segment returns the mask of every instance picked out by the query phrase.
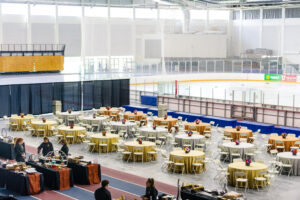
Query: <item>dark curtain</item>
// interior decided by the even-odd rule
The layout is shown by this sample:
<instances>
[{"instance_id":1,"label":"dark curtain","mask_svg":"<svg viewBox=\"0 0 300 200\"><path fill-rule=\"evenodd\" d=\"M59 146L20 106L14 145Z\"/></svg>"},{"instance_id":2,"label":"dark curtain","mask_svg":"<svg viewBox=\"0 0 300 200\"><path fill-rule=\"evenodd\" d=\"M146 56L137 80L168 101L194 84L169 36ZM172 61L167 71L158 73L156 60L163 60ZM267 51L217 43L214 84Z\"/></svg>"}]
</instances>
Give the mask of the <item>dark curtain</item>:
<instances>
[{"instance_id":1,"label":"dark curtain","mask_svg":"<svg viewBox=\"0 0 300 200\"><path fill-rule=\"evenodd\" d=\"M111 106L112 100L111 102L112 98L112 81L110 80L103 80L102 85L102 106Z\"/></svg>"},{"instance_id":2,"label":"dark curtain","mask_svg":"<svg viewBox=\"0 0 300 200\"><path fill-rule=\"evenodd\" d=\"M130 89L129 91L130 84L130 80L128 79L122 79L124 80L120 80L120 106L127 105L131 104L130 103L129 96Z\"/></svg>"},{"instance_id":3,"label":"dark curtain","mask_svg":"<svg viewBox=\"0 0 300 200\"><path fill-rule=\"evenodd\" d=\"M52 108L53 92L53 84L51 83L44 83L46 84L41 84L41 112L44 113L50 113L52 112Z\"/></svg>"},{"instance_id":4,"label":"dark curtain","mask_svg":"<svg viewBox=\"0 0 300 200\"><path fill-rule=\"evenodd\" d=\"M94 91L94 82L92 81L86 81L84 82L83 83L83 110L89 110L93 108L94 103L94 99L93 95Z\"/></svg>"},{"instance_id":5,"label":"dark curtain","mask_svg":"<svg viewBox=\"0 0 300 200\"><path fill-rule=\"evenodd\" d=\"M111 106L115 107L119 107L120 105L120 80L112 80L112 99Z\"/></svg>"},{"instance_id":6,"label":"dark curtain","mask_svg":"<svg viewBox=\"0 0 300 200\"><path fill-rule=\"evenodd\" d=\"M94 96L94 101L93 99L94 105L93 107L97 109L101 107L102 105L102 81L100 80L96 80L98 81L94 81L94 90L93 88L94 92L93 90Z\"/></svg>"},{"instance_id":7,"label":"dark curtain","mask_svg":"<svg viewBox=\"0 0 300 200\"><path fill-rule=\"evenodd\" d=\"M29 85L23 84L25 85L20 85L20 97L21 113L27 114L30 113L30 89Z\"/></svg>"},{"instance_id":8,"label":"dark curtain","mask_svg":"<svg viewBox=\"0 0 300 200\"><path fill-rule=\"evenodd\" d=\"M11 99L10 107L11 111L11 114L19 114L21 112L20 95L20 85L11 85L10 88L11 96L10 100Z\"/></svg>"},{"instance_id":9,"label":"dark curtain","mask_svg":"<svg viewBox=\"0 0 300 200\"><path fill-rule=\"evenodd\" d=\"M41 114L41 84L32 84L31 86L30 84L31 98L31 114L37 115Z\"/></svg>"},{"instance_id":10,"label":"dark curtain","mask_svg":"<svg viewBox=\"0 0 300 200\"><path fill-rule=\"evenodd\" d=\"M81 110L81 94L82 96L81 91L81 82L75 82L73 86L73 94L74 94L73 98L74 110Z\"/></svg>"},{"instance_id":11,"label":"dark curtain","mask_svg":"<svg viewBox=\"0 0 300 200\"><path fill-rule=\"evenodd\" d=\"M79 82L65 82L67 83L63 83L63 100L62 102L63 106L63 110L65 111L69 109L76 110L80 110L81 108L81 83Z\"/></svg>"},{"instance_id":12,"label":"dark curtain","mask_svg":"<svg viewBox=\"0 0 300 200\"><path fill-rule=\"evenodd\" d=\"M54 83L53 86L53 100L58 100L62 101L63 97L63 83L59 82L60 83Z\"/></svg>"},{"instance_id":13,"label":"dark curtain","mask_svg":"<svg viewBox=\"0 0 300 200\"><path fill-rule=\"evenodd\" d=\"M10 114L10 93L9 86L7 85L3 85L1 86L0 87L0 115L1 117L5 115L10 116L11 112Z\"/></svg>"}]
</instances>

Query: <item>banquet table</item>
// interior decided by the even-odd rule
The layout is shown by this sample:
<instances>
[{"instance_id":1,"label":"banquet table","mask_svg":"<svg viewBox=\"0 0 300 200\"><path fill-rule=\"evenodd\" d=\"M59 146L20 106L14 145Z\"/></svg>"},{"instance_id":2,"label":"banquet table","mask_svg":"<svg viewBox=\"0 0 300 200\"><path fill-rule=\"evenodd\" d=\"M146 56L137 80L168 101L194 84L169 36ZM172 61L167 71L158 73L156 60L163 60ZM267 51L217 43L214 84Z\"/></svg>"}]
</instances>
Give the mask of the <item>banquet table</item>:
<instances>
[{"instance_id":1,"label":"banquet table","mask_svg":"<svg viewBox=\"0 0 300 200\"><path fill-rule=\"evenodd\" d=\"M71 113L67 112L62 112L59 114L62 118L63 117L64 120L66 125L68 125L68 121L69 117L74 117L75 121L77 121L79 116L82 114L79 112L72 111Z\"/></svg>"},{"instance_id":2,"label":"banquet table","mask_svg":"<svg viewBox=\"0 0 300 200\"><path fill-rule=\"evenodd\" d=\"M12 143L7 142L3 141L0 140L0 157L5 159L14 160L15 158L14 144Z\"/></svg>"},{"instance_id":3,"label":"banquet table","mask_svg":"<svg viewBox=\"0 0 300 200\"><path fill-rule=\"evenodd\" d=\"M6 189L13 191L21 195L32 195L37 194L43 191L44 189L44 178L43 174L36 172L38 173L26 174L21 173L17 173L11 170L8 170L4 168L0 168L0 178L1 176L0 183L0 187L6 187Z\"/></svg>"},{"instance_id":4,"label":"banquet table","mask_svg":"<svg viewBox=\"0 0 300 200\"><path fill-rule=\"evenodd\" d=\"M231 136L233 140L239 139L240 138L240 134L243 133L248 133L248 143L249 141L249 137L252 137L253 136L252 131L253 130L246 129L242 129L239 131L236 130L236 128L225 128L224 132L230 132L232 136Z\"/></svg>"},{"instance_id":5,"label":"banquet table","mask_svg":"<svg viewBox=\"0 0 300 200\"><path fill-rule=\"evenodd\" d=\"M287 160L291 161L291 162L293 166L293 175L298 176L300 176L300 155L298 152L297 155L293 155L292 152L282 152L277 154L277 160L283 162Z\"/></svg>"},{"instance_id":6,"label":"banquet table","mask_svg":"<svg viewBox=\"0 0 300 200\"><path fill-rule=\"evenodd\" d=\"M203 133L206 127L211 125L209 123L205 123L201 122L198 124L197 124L194 122L188 122L184 124L185 130L188 130L195 131L199 132L199 134L203 135ZM189 127L193 126L197 129L192 129Z\"/></svg>"},{"instance_id":7,"label":"banquet table","mask_svg":"<svg viewBox=\"0 0 300 200\"><path fill-rule=\"evenodd\" d=\"M34 120L32 121L31 122L32 128L36 130L37 129L44 129L45 131L46 136L49 137L47 136L52 136L50 132L51 127L57 125L56 121L52 120L46 120L45 124L42 120Z\"/></svg>"},{"instance_id":8,"label":"banquet table","mask_svg":"<svg viewBox=\"0 0 300 200\"><path fill-rule=\"evenodd\" d=\"M96 123L99 125L99 130L101 130L102 124L106 119L107 121L107 116L102 116L98 117L98 115L95 119L93 116L87 116L82 118L84 119L82 120L85 120L87 124L93 125L91 124Z\"/></svg>"},{"instance_id":9,"label":"banquet table","mask_svg":"<svg viewBox=\"0 0 300 200\"><path fill-rule=\"evenodd\" d=\"M290 151L290 147L292 147L296 141L299 141L299 139L295 137L287 136L284 140L284 138L281 137L283 136L270 136L268 142L270 144L272 144L272 149L273 149L277 148L275 146L275 142L276 140L283 141L285 147L285 151Z\"/></svg>"},{"instance_id":10,"label":"banquet table","mask_svg":"<svg viewBox=\"0 0 300 200\"><path fill-rule=\"evenodd\" d=\"M70 126L65 126L63 127L59 127L58 129L58 133L64 136L65 138L67 135L71 135L75 137L74 138L75 143L79 143L80 141L78 137L78 136L83 134L84 135L86 134L86 130L84 127L76 126L72 127L74 128L70 128Z\"/></svg>"},{"instance_id":11,"label":"banquet table","mask_svg":"<svg viewBox=\"0 0 300 200\"><path fill-rule=\"evenodd\" d=\"M78 163L68 162L68 163L67 167L72 169L74 177L74 182L77 184L88 185L99 184L101 180L101 168L100 164L94 164L82 165Z\"/></svg>"},{"instance_id":12,"label":"banquet table","mask_svg":"<svg viewBox=\"0 0 300 200\"><path fill-rule=\"evenodd\" d=\"M243 143L243 142L238 145L235 144L235 142L229 142L227 143L223 143L223 146L226 148L228 148L230 159L231 161L231 154L234 148L235 149L239 149L241 154L241 157L244 158L245 158L245 155L249 149L254 148L254 144L248 143Z\"/></svg>"},{"instance_id":13,"label":"banquet table","mask_svg":"<svg viewBox=\"0 0 300 200\"><path fill-rule=\"evenodd\" d=\"M178 119L173 118L169 117L166 119L165 119L162 117L155 117L154 120L153 124L157 126L161 125L161 122L166 121L167 121L168 125L167 124L168 128L168 130L169 132L171 128L177 124Z\"/></svg>"},{"instance_id":14,"label":"banquet table","mask_svg":"<svg viewBox=\"0 0 300 200\"><path fill-rule=\"evenodd\" d=\"M94 134L90 136L91 138L91 142L96 144L96 147L98 147L101 141L101 139L107 139L108 151L108 152L112 152L112 145L113 143L117 143L118 141L119 136L116 134L111 134L107 133L104 137L102 134ZM99 148L96 148L95 151L99 151Z\"/></svg>"},{"instance_id":15,"label":"banquet table","mask_svg":"<svg viewBox=\"0 0 300 200\"><path fill-rule=\"evenodd\" d=\"M139 127L140 135L147 137L155 137L157 138L165 136L168 134L168 130L165 128L160 127L156 127L155 131L152 127L141 127L140 129Z\"/></svg>"},{"instance_id":16,"label":"banquet table","mask_svg":"<svg viewBox=\"0 0 300 200\"><path fill-rule=\"evenodd\" d=\"M170 161L174 161L174 157L179 157L183 158L183 159L185 166L185 173L192 173L192 163L194 163L197 157L198 159L199 157L205 159L205 154L204 152L192 150L188 153L187 153L183 150L175 150L170 153L169 159ZM199 167L197 170L198 174L199 173L201 169ZM205 166L204 164L204 168L205 170Z\"/></svg>"},{"instance_id":17,"label":"banquet table","mask_svg":"<svg viewBox=\"0 0 300 200\"><path fill-rule=\"evenodd\" d=\"M231 186L235 186L236 183L235 178L235 172L242 172L246 173L248 181L248 187L250 188L254 188L254 178L257 177L259 172L264 171L268 171L268 169L267 165L260 163L258 163L254 162L249 165L251 166L247 166L246 167L245 162L235 162L237 163L232 163L228 165L228 171L229 175L228 179L229 183Z\"/></svg>"},{"instance_id":18,"label":"banquet table","mask_svg":"<svg viewBox=\"0 0 300 200\"><path fill-rule=\"evenodd\" d=\"M141 121L143 119L147 119L144 117L144 113L142 112L138 112L135 114L130 112L126 112L124 115L124 119L129 120L131 120L131 118L135 120L136 121Z\"/></svg>"},{"instance_id":19,"label":"banquet table","mask_svg":"<svg viewBox=\"0 0 300 200\"><path fill-rule=\"evenodd\" d=\"M197 144L198 144L206 138L202 135L198 135L194 134L191 136L186 135L188 134L179 134L181 135L176 135L175 138L175 142L181 147L183 147L184 142L187 141L191 146L193 150L195 148Z\"/></svg>"},{"instance_id":20,"label":"banquet table","mask_svg":"<svg viewBox=\"0 0 300 200\"><path fill-rule=\"evenodd\" d=\"M25 163L28 165L30 165L38 171L44 175L44 184L49 188L55 190L64 190L68 189L74 185L73 172L71 168L67 168L57 169L47 168L34 162L30 161Z\"/></svg>"},{"instance_id":21,"label":"banquet table","mask_svg":"<svg viewBox=\"0 0 300 200\"><path fill-rule=\"evenodd\" d=\"M136 123L131 122L127 121L126 121L124 125L121 121L111 121L111 125L113 129L114 127L115 131L116 129L118 133L119 130L127 130L127 134L129 135L130 133L131 127L132 129L135 125L136 127Z\"/></svg>"},{"instance_id":22,"label":"banquet table","mask_svg":"<svg viewBox=\"0 0 300 200\"><path fill-rule=\"evenodd\" d=\"M144 141L140 144L136 141L129 141L131 142L126 142L124 145L129 149L127 150L133 154L135 149L135 147L142 147L143 149L143 162L147 162L148 161L147 157L147 153L151 151L155 148L156 144L154 142ZM156 161L156 156L155 159Z\"/></svg>"},{"instance_id":23,"label":"banquet table","mask_svg":"<svg viewBox=\"0 0 300 200\"><path fill-rule=\"evenodd\" d=\"M23 130L23 126L24 122L25 121L29 123L31 123L31 119L32 120L35 118L31 115L25 115L24 117L18 116L11 116L10 118L10 122L14 121L15 120L17 122L18 126L18 130L21 131Z\"/></svg>"},{"instance_id":24,"label":"banquet table","mask_svg":"<svg viewBox=\"0 0 300 200\"><path fill-rule=\"evenodd\" d=\"M106 109L108 108L101 108L98 110L98 114L100 115L104 115L102 114L106 115L111 116L112 113L117 113L117 116L119 114L120 110L116 108L112 108L108 110Z\"/></svg>"}]
</instances>

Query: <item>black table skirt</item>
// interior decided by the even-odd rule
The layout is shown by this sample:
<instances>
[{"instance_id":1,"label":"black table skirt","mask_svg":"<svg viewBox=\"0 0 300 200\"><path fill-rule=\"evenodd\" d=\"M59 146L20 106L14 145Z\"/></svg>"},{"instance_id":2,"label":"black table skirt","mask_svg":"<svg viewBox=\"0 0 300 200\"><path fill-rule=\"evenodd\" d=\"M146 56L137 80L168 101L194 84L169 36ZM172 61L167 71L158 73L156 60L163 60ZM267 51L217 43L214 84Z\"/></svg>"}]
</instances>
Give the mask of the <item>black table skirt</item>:
<instances>
[{"instance_id":1,"label":"black table skirt","mask_svg":"<svg viewBox=\"0 0 300 200\"><path fill-rule=\"evenodd\" d=\"M191 200L216 200L218 199L217 196L213 196L210 194L205 192L201 192L193 194L189 191L183 190L181 190L181 196L182 200L188 200L186 199Z\"/></svg>"},{"instance_id":2,"label":"black table skirt","mask_svg":"<svg viewBox=\"0 0 300 200\"><path fill-rule=\"evenodd\" d=\"M30 165L34 168L39 172L43 174L44 176L44 182L45 186L49 188L49 189L58 190L60 189L60 177L59 172L53 169L47 168L43 166L41 166L33 162L30 162L30 161L25 164ZM70 171L70 187L73 187L74 183L73 176L73 172L71 168Z\"/></svg>"},{"instance_id":3,"label":"black table skirt","mask_svg":"<svg viewBox=\"0 0 300 200\"><path fill-rule=\"evenodd\" d=\"M75 163L70 163L69 161L68 166L69 169L70 167L73 171L74 179L75 183L84 185L88 185L90 184L89 179L88 172L88 168L87 166L83 166L79 164ZM101 167L98 163L98 173L100 181L101 181Z\"/></svg>"},{"instance_id":4,"label":"black table skirt","mask_svg":"<svg viewBox=\"0 0 300 200\"><path fill-rule=\"evenodd\" d=\"M21 195L30 195L29 190L29 179L28 177L21 174L13 173L15 172L2 168L0 168L0 187L5 187L9 190L13 191ZM44 191L44 178L43 174L40 174L40 188L41 188L40 192Z\"/></svg>"},{"instance_id":5,"label":"black table skirt","mask_svg":"<svg viewBox=\"0 0 300 200\"><path fill-rule=\"evenodd\" d=\"M5 159L14 160L15 158L14 144L9 143L2 141L0 141L0 157Z\"/></svg>"}]
</instances>

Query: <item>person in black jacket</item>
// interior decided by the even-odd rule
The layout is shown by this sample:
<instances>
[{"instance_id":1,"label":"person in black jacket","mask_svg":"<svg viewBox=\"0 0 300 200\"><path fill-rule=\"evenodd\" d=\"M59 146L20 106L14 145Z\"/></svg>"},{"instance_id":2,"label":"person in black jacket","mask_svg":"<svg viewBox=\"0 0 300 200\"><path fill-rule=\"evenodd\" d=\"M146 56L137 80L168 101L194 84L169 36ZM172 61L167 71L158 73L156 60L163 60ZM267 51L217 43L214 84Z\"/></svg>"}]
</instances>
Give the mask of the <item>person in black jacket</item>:
<instances>
[{"instance_id":1,"label":"person in black jacket","mask_svg":"<svg viewBox=\"0 0 300 200\"><path fill-rule=\"evenodd\" d=\"M110 192L108 189L109 181L107 180L103 180L101 183L101 188L99 188L95 191L94 196L95 196L95 200L112 200Z\"/></svg>"},{"instance_id":2,"label":"person in black jacket","mask_svg":"<svg viewBox=\"0 0 300 200\"><path fill-rule=\"evenodd\" d=\"M68 157L69 150L66 140L63 139L61 142L63 146L61 147L60 152L64 152L60 154L62 154L62 156L64 156Z\"/></svg>"},{"instance_id":3,"label":"person in black jacket","mask_svg":"<svg viewBox=\"0 0 300 200\"><path fill-rule=\"evenodd\" d=\"M44 137L44 140L42 144L40 144L40 146L38 148L38 155L40 152L42 148L42 155L45 156L49 153L49 152L54 151L52 143L51 143L47 137Z\"/></svg>"},{"instance_id":4,"label":"person in black jacket","mask_svg":"<svg viewBox=\"0 0 300 200\"><path fill-rule=\"evenodd\" d=\"M25 162L26 154L25 150L25 146L23 138L19 138L16 140L15 147L15 153L16 161L19 162Z\"/></svg>"},{"instance_id":5,"label":"person in black jacket","mask_svg":"<svg viewBox=\"0 0 300 200\"><path fill-rule=\"evenodd\" d=\"M157 200L158 192L156 188L155 189L154 180L153 178L148 178L147 182L146 183L146 191L144 196L142 196L142 199L145 200Z\"/></svg>"}]
</instances>

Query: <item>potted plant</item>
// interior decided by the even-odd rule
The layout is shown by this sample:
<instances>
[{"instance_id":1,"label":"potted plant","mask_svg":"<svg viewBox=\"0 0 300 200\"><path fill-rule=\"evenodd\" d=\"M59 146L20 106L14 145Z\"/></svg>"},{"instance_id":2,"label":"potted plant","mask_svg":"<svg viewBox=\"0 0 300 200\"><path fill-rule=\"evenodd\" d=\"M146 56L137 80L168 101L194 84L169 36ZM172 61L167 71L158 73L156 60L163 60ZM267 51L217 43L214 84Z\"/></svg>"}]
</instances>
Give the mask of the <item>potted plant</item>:
<instances>
[{"instance_id":1,"label":"potted plant","mask_svg":"<svg viewBox=\"0 0 300 200\"><path fill-rule=\"evenodd\" d=\"M287 136L287 133L282 133L281 135L284 140Z\"/></svg>"},{"instance_id":2,"label":"potted plant","mask_svg":"<svg viewBox=\"0 0 300 200\"><path fill-rule=\"evenodd\" d=\"M194 122L198 125L198 123L199 125L201 121L198 119Z\"/></svg>"},{"instance_id":3,"label":"potted plant","mask_svg":"<svg viewBox=\"0 0 300 200\"><path fill-rule=\"evenodd\" d=\"M24 116L24 113L20 113L20 117L23 118L24 118L25 114Z\"/></svg>"},{"instance_id":4,"label":"potted plant","mask_svg":"<svg viewBox=\"0 0 300 200\"><path fill-rule=\"evenodd\" d=\"M252 161L250 158L247 158L245 161L246 166L250 166L250 165Z\"/></svg>"},{"instance_id":5,"label":"potted plant","mask_svg":"<svg viewBox=\"0 0 300 200\"><path fill-rule=\"evenodd\" d=\"M241 130L241 126L236 126L236 131L240 131Z\"/></svg>"},{"instance_id":6,"label":"potted plant","mask_svg":"<svg viewBox=\"0 0 300 200\"><path fill-rule=\"evenodd\" d=\"M137 110L134 110L133 112L136 116L137 114Z\"/></svg>"},{"instance_id":7,"label":"potted plant","mask_svg":"<svg viewBox=\"0 0 300 200\"><path fill-rule=\"evenodd\" d=\"M94 120L96 118L96 114L94 112L93 116Z\"/></svg>"},{"instance_id":8,"label":"potted plant","mask_svg":"<svg viewBox=\"0 0 300 200\"><path fill-rule=\"evenodd\" d=\"M236 145L239 145L240 143L238 139L236 139L235 142Z\"/></svg>"},{"instance_id":9,"label":"potted plant","mask_svg":"<svg viewBox=\"0 0 300 200\"><path fill-rule=\"evenodd\" d=\"M184 150L187 155L188 152L189 154L191 150L190 147L184 147Z\"/></svg>"},{"instance_id":10,"label":"potted plant","mask_svg":"<svg viewBox=\"0 0 300 200\"><path fill-rule=\"evenodd\" d=\"M68 109L68 113L71 114L72 113L72 109Z\"/></svg>"},{"instance_id":11,"label":"potted plant","mask_svg":"<svg viewBox=\"0 0 300 200\"><path fill-rule=\"evenodd\" d=\"M74 123L70 123L69 125L71 130L72 129L74 128Z\"/></svg>"},{"instance_id":12,"label":"potted plant","mask_svg":"<svg viewBox=\"0 0 300 200\"><path fill-rule=\"evenodd\" d=\"M153 127L153 130L156 130L156 125L153 125L152 129Z\"/></svg>"},{"instance_id":13,"label":"potted plant","mask_svg":"<svg viewBox=\"0 0 300 200\"><path fill-rule=\"evenodd\" d=\"M112 108L109 106L107 106L106 109L109 110Z\"/></svg>"},{"instance_id":14,"label":"potted plant","mask_svg":"<svg viewBox=\"0 0 300 200\"><path fill-rule=\"evenodd\" d=\"M44 123L46 123L46 120L43 116L42 121Z\"/></svg>"},{"instance_id":15,"label":"potted plant","mask_svg":"<svg viewBox=\"0 0 300 200\"><path fill-rule=\"evenodd\" d=\"M122 124L126 124L126 119L122 119Z\"/></svg>"},{"instance_id":16,"label":"potted plant","mask_svg":"<svg viewBox=\"0 0 300 200\"><path fill-rule=\"evenodd\" d=\"M141 143L143 142L141 138L138 138L137 141L139 144L143 144Z\"/></svg>"},{"instance_id":17,"label":"potted plant","mask_svg":"<svg viewBox=\"0 0 300 200\"><path fill-rule=\"evenodd\" d=\"M188 131L187 134L190 138L193 134L193 132L192 131Z\"/></svg>"},{"instance_id":18,"label":"potted plant","mask_svg":"<svg viewBox=\"0 0 300 200\"><path fill-rule=\"evenodd\" d=\"M106 131L102 131L102 136L104 136L105 137L107 132Z\"/></svg>"},{"instance_id":19,"label":"potted plant","mask_svg":"<svg viewBox=\"0 0 300 200\"><path fill-rule=\"evenodd\" d=\"M298 149L297 151L297 149L293 149L292 151L292 155L296 156L297 154Z\"/></svg>"}]
</instances>

